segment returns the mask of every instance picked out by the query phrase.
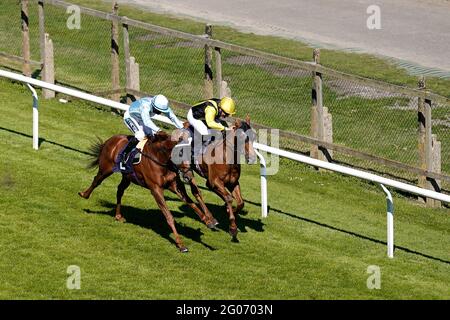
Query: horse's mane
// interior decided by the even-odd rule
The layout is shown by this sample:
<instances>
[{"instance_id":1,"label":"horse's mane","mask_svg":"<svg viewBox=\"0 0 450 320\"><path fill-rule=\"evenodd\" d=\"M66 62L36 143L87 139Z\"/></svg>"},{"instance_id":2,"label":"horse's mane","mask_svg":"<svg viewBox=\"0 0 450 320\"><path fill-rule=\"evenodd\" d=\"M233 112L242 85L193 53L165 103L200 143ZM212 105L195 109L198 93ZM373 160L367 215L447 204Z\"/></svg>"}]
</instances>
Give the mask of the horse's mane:
<instances>
[{"instance_id":1,"label":"horse's mane","mask_svg":"<svg viewBox=\"0 0 450 320\"><path fill-rule=\"evenodd\" d=\"M243 121L241 122L241 126L238 128L241 129L245 132L251 129L250 125L247 122Z\"/></svg>"},{"instance_id":2,"label":"horse's mane","mask_svg":"<svg viewBox=\"0 0 450 320\"><path fill-rule=\"evenodd\" d=\"M152 145L154 145L158 143L161 143L164 147L168 149L172 149L177 143L176 141L172 141L171 136L165 132L164 131L160 131L150 139Z\"/></svg>"},{"instance_id":3,"label":"horse's mane","mask_svg":"<svg viewBox=\"0 0 450 320\"><path fill-rule=\"evenodd\" d=\"M151 141L156 143L157 142L161 142L166 140L170 137L167 133L163 131L159 131L158 133L153 136L152 135Z\"/></svg>"}]
</instances>

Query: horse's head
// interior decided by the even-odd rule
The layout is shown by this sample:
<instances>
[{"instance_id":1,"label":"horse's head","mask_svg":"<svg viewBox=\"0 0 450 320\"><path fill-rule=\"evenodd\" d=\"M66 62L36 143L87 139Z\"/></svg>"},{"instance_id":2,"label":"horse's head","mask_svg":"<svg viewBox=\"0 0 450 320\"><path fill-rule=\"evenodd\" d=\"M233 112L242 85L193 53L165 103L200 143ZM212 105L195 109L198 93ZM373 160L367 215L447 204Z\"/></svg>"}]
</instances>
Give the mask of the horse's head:
<instances>
[{"instance_id":1,"label":"horse's head","mask_svg":"<svg viewBox=\"0 0 450 320\"><path fill-rule=\"evenodd\" d=\"M234 124L234 130L238 141L244 141L244 153L247 164L255 164L257 160L257 156L253 144L256 138L256 134L254 130L250 127L250 117L247 115L245 122L238 119L237 118Z\"/></svg>"}]
</instances>

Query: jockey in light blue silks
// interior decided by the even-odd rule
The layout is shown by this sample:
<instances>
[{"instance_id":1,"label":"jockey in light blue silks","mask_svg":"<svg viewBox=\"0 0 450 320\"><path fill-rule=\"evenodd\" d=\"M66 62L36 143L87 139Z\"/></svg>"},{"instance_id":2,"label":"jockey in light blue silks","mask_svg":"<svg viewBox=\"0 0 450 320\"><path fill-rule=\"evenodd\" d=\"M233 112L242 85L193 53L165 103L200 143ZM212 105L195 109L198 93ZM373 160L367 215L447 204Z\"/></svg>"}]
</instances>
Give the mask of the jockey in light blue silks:
<instances>
[{"instance_id":1,"label":"jockey in light blue silks","mask_svg":"<svg viewBox=\"0 0 450 320\"><path fill-rule=\"evenodd\" d=\"M145 97L133 102L125 113L124 116L124 121L126 125L133 133L135 137L139 142L137 147L141 152L147 140L148 135L153 136L161 129L152 121L151 117L156 114L163 115L170 119L175 126L180 129L183 128L183 123L178 119L169 106L169 101L165 96L160 94L153 97Z\"/></svg>"}]
</instances>

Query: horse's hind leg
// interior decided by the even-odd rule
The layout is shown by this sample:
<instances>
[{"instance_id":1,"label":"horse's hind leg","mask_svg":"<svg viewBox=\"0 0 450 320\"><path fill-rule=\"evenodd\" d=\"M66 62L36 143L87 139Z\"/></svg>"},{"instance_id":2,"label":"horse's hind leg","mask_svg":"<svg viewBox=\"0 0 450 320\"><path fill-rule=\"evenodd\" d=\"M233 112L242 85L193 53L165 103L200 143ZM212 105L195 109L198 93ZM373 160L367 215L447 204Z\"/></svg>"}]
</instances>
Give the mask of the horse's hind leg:
<instances>
[{"instance_id":1,"label":"horse's hind leg","mask_svg":"<svg viewBox=\"0 0 450 320\"><path fill-rule=\"evenodd\" d=\"M160 209L163 213L173 233L174 233L176 244L179 250L184 253L189 251L188 250L184 245L179 234L178 233L176 229L173 216L168 208L164 198L164 192L162 188L158 186L153 187L155 188L151 188L151 192L155 199Z\"/></svg>"},{"instance_id":2,"label":"horse's hind leg","mask_svg":"<svg viewBox=\"0 0 450 320\"><path fill-rule=\"evenodd\" d=\"M94 178L89 188L88 187L85 191L77 193L83 198L88 199L90 196L93 190L101 184L103 180L104 180L108 177L113 173L112 168L108 170L102 170L102 168L100 168L97 174Z\"/></svg>"},{"instance_id":3,"label":"horse's hind leg","mask_svg":"<svg viewBox=\"0 0 450 320\"><path fill-rule=\"evenodd\" d=\"M131 182L125 175L122 175L122 179L119 185L118 186L116 197L117 201L115 212L115 220L119 221L120 222L126 222L126 221L121 212L121 200L123 196L124 192L129 186Z\"/></svg>"}]
</instances>

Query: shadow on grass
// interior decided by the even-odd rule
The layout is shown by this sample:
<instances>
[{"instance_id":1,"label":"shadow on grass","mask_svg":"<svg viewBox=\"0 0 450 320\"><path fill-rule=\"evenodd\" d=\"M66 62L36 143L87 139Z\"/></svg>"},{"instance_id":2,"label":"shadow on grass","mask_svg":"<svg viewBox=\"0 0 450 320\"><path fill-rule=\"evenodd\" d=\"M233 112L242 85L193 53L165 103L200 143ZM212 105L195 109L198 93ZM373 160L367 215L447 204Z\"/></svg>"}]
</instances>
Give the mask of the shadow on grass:
<instances>
[{"instance_id":1,"label":"shadow on grass","mask_svg":"<svg viewBox=\"0 0 450 320\"><path fill-rule=\"evenodd\" d=\"M239 232L246 233L247 231L247 227L255 231L260 232L264 232L264 224L261 219L255 220L244 217L242 217L248 213L245 210L236 216L236 224L238 228ZM229 219L224 204L223 206L212 204L206 204L209 210L219 223L216 227L218 229L228 233L229 231ZM179 207L181 211L185 212L185 216L189 217L195 220L200 221L198 217L187 205L183 204Z\"/></svg>"},{"instance_id":2,"label":"shadow on grass","mask_svg":"<svg viewBox=\"0 0 450 320\"><path fill-rule=\"evenodd\" d=\"M176 246L175 240L170 236L172 232L163 215L159 209L141 209L129 206L122 206L122 213L126 219L126 223L130 223L148 229L152 230L171 243ZM200 228L195 229L180 223L175 222L176 228L179 234L184 238L190 239L202 245L210 250L216 250L215 248L203 242L201 238L204 234ZM107 201L100 201L101 205L108 209L101 211L95 211L88 209L84 209L85 212L89 214L101 214L113 217L115 216L115 204ZM181 217L185 216L183 213L175 211L171 211L175 219Z\"/></svg>"},{"instance_id":3,"label":"shadow on grass","mask_svg":"<svg viewBox=\"0 0 450 320\"><path fill-rule=\"evenodd\" d=\"M175 245L175 241L170 237L171 231L163 215L159 209L141 209L129 206L121 205L122 213L127 221L127 223L131 223L149 229L153 230ZM227 233L223 241L227 241L232 238L228 236L229 226L229 221L225 206L206 204L219 223L216 228ZM176 228L180 235L199 243L211 250L217 250L208 245L201 240L201 236L204 235L200 228L195 229L176 222ZM263 232L264 223L260 219L256 220L246 218L238 215L236 222L239 232L246 233L247 227L259 232ZM180 211L171 211L174 218L178 218L187 217L201 223L200 219L190 207L183 203L179 208ZM104 214L115 217L115 204L107 201L101 201L100 204L109 210L103 211L93 211L89 209L83 210L87 213ZM165 196L166 201L171 201L182 202L177 198ZM207 232L213 232L204 225L202 225Z\"/></svg>"},{"instance_id":4,"label":"shadow on grass","mask_svg":"<svg viewBox=\"0 0 450 320\"><path fill-rule=\"evenodd\" d=\"M385 242L377 239L371 238L367 236L333 226L294 214L270 207L269 211L273 211L295 219L296 219L319 226L325 228L336 231L368 241L386 246L388 244ZM446 260L436 257L404 247L395 245L393 250L398 250L402 251L436 261L450 265L450 261ZM258 203L246 200L245 202L255 205L261 205Z\"/></svg>"},{"instance_id":5,"label":"shadow on grass","mask_svg":"<svg viewBox=\"0 0 450 320\"><path fill-rule=\"evenodd\" d=\"M48 143L56 146L61 147L67 150L73 151L79 153L87 155L92 155L89 152L73 148L53 141L47 140L44 138L39 138L39 142L38 143L39 147L44 143ZM34 137L31 135L27 134L10 129L2 127L0 127L0 130L6 131L15 134L32 139Z\"/></svg>"},{"instance_id":6,"label":"shadow on grass","mask_svg":"<svg viewBox=\"0 0 450 320\"><path fill-rule=\"evenodd\" d=\"M157 232L172 243L176 243L170 236L171 231L160 211L156 209L148 210L144 210L126 206L122 206L123 212L128 222L147 228L151 229ZM387 245L386 242L368 237L354 232L342 229L277 209L271 207L269 211L274 211L299 220L310 223L329 229L340 232L379 244ZM177 231L183 236L199 243L211 250L217 250L212 247L202 242L201 237L204 233L199 229L194 229L177 223ZM224 206L207 204L208 207L214 216L219 222L218 228L224 231L228 232L229 220ZM246 227L247 226L258 232L262 232L264 224L261 219L253 220L242 217L242 214L246 214L245 210L238 217L236 222L240 232L247 232ZM395 246L395 249L450 265L450 261L435 257L400 246ZM182 204L181 208L184 213L171 211L175 217L187 216L199 221L199 219L188 206ZM86 155L92 155L88 152L80 150L51 141L39 138L39 146L44 142ZM115 204L107 202L103 205L110 209L107 211L92 211L85 208L85 212L89 213L106 214L111 216L115 215L114 210ZM31 135L16 131L8 128L0 127L1 130L20 135L31 139ZM257 206L261 204L246 200L245 202ZM198 186L204 190L210 190L202 186ZM176 198L165 198L168 200L173 200Z\"/></svg>"}]
</instances>

